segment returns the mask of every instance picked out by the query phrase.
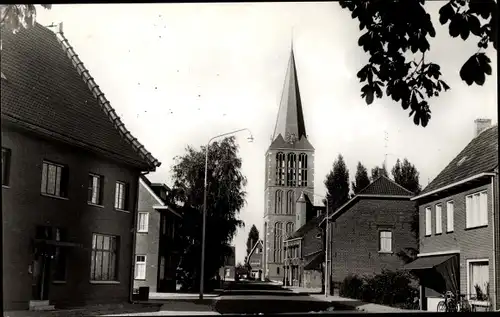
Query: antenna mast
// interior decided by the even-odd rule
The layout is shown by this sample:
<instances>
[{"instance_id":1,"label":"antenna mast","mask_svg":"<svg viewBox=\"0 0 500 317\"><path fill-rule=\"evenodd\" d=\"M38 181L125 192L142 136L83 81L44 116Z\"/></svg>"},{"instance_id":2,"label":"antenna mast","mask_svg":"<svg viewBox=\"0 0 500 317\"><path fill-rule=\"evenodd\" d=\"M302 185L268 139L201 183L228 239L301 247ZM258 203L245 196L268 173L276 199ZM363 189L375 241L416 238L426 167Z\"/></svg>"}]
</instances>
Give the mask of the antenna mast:
<instances>
[{"instance_id":1,"label":"antenna mast","mask_svg":"<svg viewBox=\"0 0 500 317\"><path fill-rule=\"evenodd\" d=\"M384 137L385 143L384 147L385 149L384 160L383 164L384 166L382 167L386 168L387 158L388 152L387 154L387 150L388 144L387 146L388 140L388 132L386 131L384 131L385 136Z\"/></svg>"}]
</instances>

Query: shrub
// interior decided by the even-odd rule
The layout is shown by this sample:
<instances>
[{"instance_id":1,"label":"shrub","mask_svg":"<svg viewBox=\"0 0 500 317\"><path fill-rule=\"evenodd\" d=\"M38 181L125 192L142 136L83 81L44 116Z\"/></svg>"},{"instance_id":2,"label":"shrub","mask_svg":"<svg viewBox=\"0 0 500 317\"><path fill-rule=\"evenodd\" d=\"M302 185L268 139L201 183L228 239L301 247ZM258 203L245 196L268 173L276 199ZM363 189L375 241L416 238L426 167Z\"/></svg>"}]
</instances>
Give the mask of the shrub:
<instances>
[{"instance_id":1,"label":"shrub","mask_svg":"<svg viewBox=\"0 0 500 317\"><path fill-rule=\"evenodd\" d=\"M341 284L340 286L339 293L340 296L350 298L361 299L362 297L363 280L357 276L355 275L348 275Z\"/></svg>"},{"instance_id":2,"label":"shrub","mask_svg":"<svg viewBox=\"0 0 500 317\"><path fill-rule=\"evenodd\" d=\"M345 278L341 285L339 292L341 296L356 299L360 299L366 302L370 302L385 305L404 307L414 306L415 298L419 298L419 293L417 289L411 285L412 280L407 272L396 271L398 272L384 270L381 274L360 278L355 275L351 275Z\"/></svg>"}]
</instances>

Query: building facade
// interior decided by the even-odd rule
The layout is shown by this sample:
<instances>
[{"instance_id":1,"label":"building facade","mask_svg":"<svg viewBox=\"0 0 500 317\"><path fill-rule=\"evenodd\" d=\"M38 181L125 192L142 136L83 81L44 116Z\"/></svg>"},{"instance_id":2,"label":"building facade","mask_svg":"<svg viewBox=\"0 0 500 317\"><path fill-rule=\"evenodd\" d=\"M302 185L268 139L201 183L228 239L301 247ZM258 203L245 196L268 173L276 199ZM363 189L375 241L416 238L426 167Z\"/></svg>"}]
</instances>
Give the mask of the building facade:
<instances>
[{"instance_id":1,"label":"building facade","mask_svg":"<svg viewBox=\"0 0 500 317\"><path fill-rule=\"evenodd\" d=\"M124 302L131 298L133 263L134 232L137 207L138 180L141 173L153 171L160 164L125 128L71 47L61 31L56 33L36 23L32 28L14 34L2 28L1 91L2 154L3 271L4 310L21 310L39 306L45 307L97 303Z\"/></svg>"},{"instance_id":2,"label":"building facade","mask_svg":"<svg viewBox=\"0 0 500 317\"><path fill-rule=\"evenodd\" d=\"M380 176L346 203L337 209L331 216L331 220L329 224L332 244L328 255L331 265L331 278L333 282L342 282L348 275L353 274L360 276L378 274L385 270L396 271L404 268L404 262L396 255L400 251L408 248L417 249L417 236L411 230L411 224L416 212L416 204L411 199L414 194L384 176Z\"/></svg>"},{"instance_id":3,"label":"building facade","mask_svg":"<svg viewBox=\"0 0 500 317\"><path fill-rule=\"evenodd\" d=\"M265 155L265 181L264 236L263 242L264 246L263 261L265 278L274 281L282 281L284 276L283 268L284 258L284 241L288 235L295 231L296 219L295 203L302 191L314 192L314 149L307 138L298 83L294 53L292 48L287 70L275 128L272 138L272 142ZM299 219L301 223L305 223L305 219Z\"/></svg>"},{"instance_id":4,"label":"building facade","mask_svg":"<svg viewBox=\"0 0 500 317\"><path fill-rule=\"evenodd\" d=\"M326 208L321 206L314 206L307 194L303 192L296 203L296 209L297 215L296 220L298 229L286 238L285 243L285 259L284 266L285 276L284 280L286 285L297 286L309 288L317 288L322 287L323 265L324 260L322 228L318 225L324 219ZM302 224L301 218L305 220L305 224Z\"/></svg>"},{"instance_id":5,"label":"building facade","mask_svg":"<svg viewBox=\"0 0 500 317\"><path fill-rule=\"evenodd\" d=\"M231 250L230 254L225 258L224 266L220 268L219 273L219 275L223 281L234 281L236 272L235 246L230 246Z\"/></svg>"},{"instance_id":6,"label":"building facade","mask_svg":"<svg viewBox=\"0 0 500 317\"><path fill-rule=\"evenodd\" d=\"M498 265L499 231L498 218L498 126L490 127L482 121L476 122L478 134L418 196L413 199L419 204L420 232L420 246L418 258L406 267L420 276L422 288L422 303L425 310L435 311L443 293L449 291L464 295L480 310L492 305L494 309L498 309L500 300Z\"/></svg>"},{"instance_id":7,"label":"building facade","mask_svg":"<svg viewBox=\"0 0 500 317\"><path fill-rule=\"evenodd\" d=\"M157 292L171 292L176 291L176 270L179 259L179 250L175 246L175 233L181 220L181 215L171 206L166 201L169 189L165 184L151 183L145 176L141 176L139 183L139 197L136 236L134 275L134 292L138 292L139 287L149 287L150 291Z\"/></svg>"},{"instance_id":8,"label":"building facade","mask_svg":"<svg viewBox=\"0 0 500 317\"><path fill-rule=\"evenodd\" d=\"M248 260L247 261L251 268L250 275L251 273L251 277L257 280L262 280L264 276L263 273L263 241L259 240L252 248L248 256Z\"/></svg>"}]
</instances>

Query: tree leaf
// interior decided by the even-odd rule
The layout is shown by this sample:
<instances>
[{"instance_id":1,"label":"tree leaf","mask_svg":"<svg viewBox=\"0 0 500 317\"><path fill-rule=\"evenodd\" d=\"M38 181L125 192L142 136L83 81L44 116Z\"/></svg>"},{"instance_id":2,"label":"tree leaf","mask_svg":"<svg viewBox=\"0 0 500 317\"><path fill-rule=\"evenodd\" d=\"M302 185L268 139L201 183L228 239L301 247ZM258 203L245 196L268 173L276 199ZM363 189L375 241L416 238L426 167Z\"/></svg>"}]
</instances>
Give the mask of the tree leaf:
<instances>
[{"instance_id":1,"label":"tree leaf","mask_svg":"<svg viewBox=\"0 0 500 317\"><path fill-rule=\"evenodd\" d=\"M362 89L362 97L365 98L367 104L369 105L373 103L374 99L374 89L367 84Z\"/></svg>"},{"instance_id":2,"label":"tree leaf","mask_svg":"<svg viewBox=\"0 0 500 317\"><path fill-rule=\"evenodd\" d=\"M451 19L449 26L449 33L452 37L456 37L460 35L461 33L461 22L462 16L460 15L454 15Z\"/></svg>"},{"instance_id":3,"label":"tree leaf","mask_svg":"<svg viewBox=\"0 0 500 317\"><path fill-rule=\"evenodd\" d=\"M451 18L455 13L455 11L453 7L452 6L452 1L450 1L442 7L440 8L439 13L439 20L442 25L446 24Z\"/></svg>"},{"instance_id":4,"label":"tree leaf","mask_svg":"<svg viewBox=\"0 0 500 317\"><path fill-rule=\"evenodd\" d=\"M472 15L469 15L467 19L467 22L470 29L471 33L477 36L479 36L482 34L481 29L481 25L479 20L476 16Z\"/></svg>"},{"instance_id":5,"label":"tree leaf","mask_svg":"<svg viewBox=\"0 0 500 317\"><path fill-rule=\"evenodd\" d=\"M460 71L460 75L463 80L470 86L474 82L478 85L483 85L485 81L485 76L487 73L489 76L492 72L490 64L491 60L487 57L485 53L477 53L473 55L465 62Z\"/></svg>"}]
</instances>

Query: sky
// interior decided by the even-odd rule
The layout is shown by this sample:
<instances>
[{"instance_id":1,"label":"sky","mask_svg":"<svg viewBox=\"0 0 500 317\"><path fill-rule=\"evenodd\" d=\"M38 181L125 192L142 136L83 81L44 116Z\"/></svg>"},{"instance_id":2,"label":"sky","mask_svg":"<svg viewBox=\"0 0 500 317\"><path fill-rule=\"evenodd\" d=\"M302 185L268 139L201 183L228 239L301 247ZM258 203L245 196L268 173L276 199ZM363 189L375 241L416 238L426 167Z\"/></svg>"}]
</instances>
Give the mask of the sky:
<instances>
[{"instance_id":1,"label":"sky","mask_svg":"<svg viewBox=\"0 0 500 317\"><path fill-rule=\"evenodd\" d=\"M247 178L247 203L238 216L246 223L234 239L237 261L242 262L246 254L246 241L250 227L255 223L262 236L264 205L264 156L274 129L292 38L307 133L315 150L315 193L325 195L324 180L338 154L342 154L353 181L358 160L369 169L382 163L387 152L387 165L390 169L398 158L406 158L417 167L424 188L474 136L474 119L489 118L497 123L496 73L488 77L484 86L467 86L459 77L459 68L477 49L476 42L450 38L446 28L439 25L437 13L441 2L426 4L435 25L437 36L431 42L431 50L425 58L440 64L444 79L453 89L430 101L432 117L428 127L416 126L399 104L389 99L378 99L368 107L360 96L361 85L355 75L368 59L367 54L356 44L360 33L357 22L337 3L282 3L166 4L100 4L54 5L51 10L39 9L37 19L42 25L63 22L65 35L129 130L162 164L156 172L148 175L151 181L172 185L171 170L175 157L184 154L187 145L202 146L212 137L230 131L245 128L250 130L254 138L252 143L247 142L247 131L236 135L243 161L242 172ZM497 68L496 52L488 50L494 72Z\"/></svg>"}]
</instances>

